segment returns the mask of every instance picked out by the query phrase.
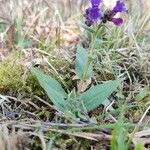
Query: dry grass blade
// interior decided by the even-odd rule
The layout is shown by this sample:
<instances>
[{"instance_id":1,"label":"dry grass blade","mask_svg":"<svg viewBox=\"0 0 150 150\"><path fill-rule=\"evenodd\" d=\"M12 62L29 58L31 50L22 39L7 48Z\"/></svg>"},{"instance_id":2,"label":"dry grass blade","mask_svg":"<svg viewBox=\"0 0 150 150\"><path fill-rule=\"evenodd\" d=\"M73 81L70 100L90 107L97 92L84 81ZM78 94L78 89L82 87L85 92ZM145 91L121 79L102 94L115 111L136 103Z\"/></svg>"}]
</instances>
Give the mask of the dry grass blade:
<instances>
[{"instance_id":1,"label":"dry grass blade","mask_svg":"<svg viewBox=\"0 0 150 150\"><path fill-rule=\"evenodd\" d=\"M0 142L1 150L7 150L5 149L16 150L20 150L25 148L29 148L29 147L31 143L28 136L22 132L20 130L17 134L15 131L12 131L9 135L9 130L5 124L2 124L0 128Z\"/></svg>"},{"instance_id":2,"label":"dry grass blade","mask_svg":"<svg viewBox=\"0 0 150 150\"><path fill-rule=\"evenodd\" d=\"M50 129L51 131L58 132L62 134L66 134L70 136L73 136L87 139L96 141L105 140L111 140L112 136L111 138L111 135L109 135L102 133L95 134L93 133L79 132L73 132L75 133L68 132L64 130L62 130Z\"/></svg>"},{"instance_id":3,"label":"dry grass blade","mask_svg":"<svg viewBox=\"0 0 150 150\"><path fill-rule=\"evenodd\" d=\"M53 149L110 149L110 144L113 137L111 130L107 131L97 129L90 130L95 124L98 125L110 123L117 123L119 118L120 108L123 105L137 105L124 113L123 123L134 123L137 125L128 130L129 143L134 143L130 146L136 145L140 141L147 149L150 144L149 113L150 109L149 102L150 93L138 100L135 98L143 88L150 87L150 8L150 0L129 0L125 2L130 12L126 15L119 14L124 20L124 24L119 27L112 26L111 22L106 24L106 31L102 31L95 41L96 47L94 48L93 67L94 71L93 78L82 83L79 80L74 71L74 57L76 52L76 48L79 43L88 51L91 40L91 32L94 28L94 26L90 28L90 34L83 26L85 19L83 15L88 5L88 0L0 0L0 93L0 150L9 150L40 149L46 150L48 141L54 138L52 148ZM99 108L89 113L82 112L76 113L76 109L70 116L68 111L61 112L57 107L50 102L43 90L29 71L32 66L38 67L47 74L59 80L66 93L69 93L73 88L77 91L77 96L85 91L94 85L118 78L124 78L122 84L110 97L107 104L103 103ZM111 3L115 4L117 0L104 0L104 2L108 7ZM16 68L12 73L12 67L19 65L20 69ZM20 82L12 82L18 78ZM71 129L77 129L73 133ZM81 131L82 127L87 129ZM121 137L116 143L123 139ZM67 101L67 95L64 100ZM8 61L13 63L7 64ZM11 57L11 61L7 58ZM19 72L17 75L14 73Z\"/></svg>"}]
</instances>

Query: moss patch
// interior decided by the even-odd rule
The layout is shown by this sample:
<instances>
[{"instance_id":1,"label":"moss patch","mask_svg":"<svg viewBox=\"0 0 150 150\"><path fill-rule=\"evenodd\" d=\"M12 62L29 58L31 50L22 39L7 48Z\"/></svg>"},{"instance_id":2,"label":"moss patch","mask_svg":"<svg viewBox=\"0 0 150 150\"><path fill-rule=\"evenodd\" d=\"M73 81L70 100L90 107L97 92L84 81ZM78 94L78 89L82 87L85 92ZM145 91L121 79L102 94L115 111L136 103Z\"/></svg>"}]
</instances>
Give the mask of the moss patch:
<instances>
[{"instance_id":1,"label":"moss patch","mask_svg":"<svg viewBox=\"0 0 150 150\"><path fill-rule=\"evenodd\" d=\"M21 66L18 62L16 56L14 54L10 54L4 61L0 63L0 92L2 93L6 93L11 91L13 93L20 89L22 87L23 83L22 78L21 80L22 71Z\"/></svg>"}]
</instances>

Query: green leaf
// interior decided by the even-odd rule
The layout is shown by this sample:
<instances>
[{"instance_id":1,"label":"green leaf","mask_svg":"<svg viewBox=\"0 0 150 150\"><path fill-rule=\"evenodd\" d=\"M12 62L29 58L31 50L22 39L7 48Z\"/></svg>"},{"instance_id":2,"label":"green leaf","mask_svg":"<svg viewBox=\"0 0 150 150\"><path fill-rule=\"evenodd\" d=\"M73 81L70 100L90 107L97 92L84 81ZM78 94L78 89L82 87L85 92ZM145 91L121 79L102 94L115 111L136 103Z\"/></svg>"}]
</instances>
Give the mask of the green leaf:
<instances>
[{"instance_id":1,"label":"green leaf","mask_svg":"<svg viewBox=\"0 0 150 150\"><path fill-rule=\"evenodd\" d=\"M144 144L142 142L138 142L136 145L134 150L144 150Z\"/></svg>"},{"instance_id":2,"label":"green leaf","mask_svg":"<svg viewBox=\"0 0 150 150\"><path fill-rule=\"evenodd\" d=\"M128 148L127 149L128 145L126 143L126 142L128 138L128 127L123 127L124 121L125 106L123 104L121 107L121 111L118 119L112 132L111 146L111 150L127 150Z\"/></svg>"},{"instance_id":3,"label":"green leaf","mask_svg":"<svg viewBox=\"0 0 150 150\"><path fill-rule=\"evenodd\" d=\"M79 104L77 100L77 97L75 89L73 89L68 95L67 100L66 98L67 106L67 110L71 110L69 111L74 112L78 109L80 108L78 106Z\"/></svg>"},{"instance_id":4,"label":"green leaf","mask_svg":"<svg viewBox=\"0 0 150 150\"><path fill-rule=\"evenodd\" d=\"M34 75L36 76L39 82L42 87L46 92L48 96L54 104L59 110L64 111L65 109L66 103L65 99L67 96L66 92L64 90L59 83L60 82L58 82L54 79L47 75L46 75L40 71L40 70L36 68L32 68L31 71L33 74Z\"/></svg>"},{"instance_id":5,"label":"green leaf","mask_svg":"<svg viewBox=\"0 0 150 150\"><path fill-rule=\"evenodd\" d=\"M127 133L126 129L125 129L122 127L121 126L118 130L118 137L117 142L118 146L118 150L127 150L127 146L125 142L126 142L127 138Z\"/></svg>"},{"instance_id":6,"label":"green leaf","mask_svg":"<svg viewBox=\"0 0 150 150\"><path fill-rule=\"evenodd\" d=\"M145 98L149 93L150 92L148 87L144 87L146 88L143 88L135 98L135 99L139 101Z\"/></svg>"},{"instance_id":7,"label":"green leaf","mask_svg":"<svg viewBox=\"0 0 150 150\"><path fill-rule=\"evenodd\" d=\"M81 80L85 80L91 78L93 73L93 68L92 61L89 60L88 56L88 52L82 47L78 46L77 49L76 59L75 64L75 71L77 75Z\"/></svg>"},{"instance_id":8,"label":"green leaf","mask_svg":"<svg viewBox=\"0 0 150 150\"><path fill-rule=\"evenodd\" d=\"M82 26L85 30L93 34L95 31L89 27L86 26Z\"/></svg>"},{"instance_id":9,"label":"green leaf","mask_svg":"<svg viewBox=\"0 0 150 150\"><path fill-rule=\"evenodd\" d=\"M103 84L100 84L92 87L88 90L82 94L81 93L80 99L84 101L83 102L88 112L89 111L90 111L96 108L105 101L120 84L120 80L116 80L112 81L109 81Z\"/></svg>"}]
</instances>

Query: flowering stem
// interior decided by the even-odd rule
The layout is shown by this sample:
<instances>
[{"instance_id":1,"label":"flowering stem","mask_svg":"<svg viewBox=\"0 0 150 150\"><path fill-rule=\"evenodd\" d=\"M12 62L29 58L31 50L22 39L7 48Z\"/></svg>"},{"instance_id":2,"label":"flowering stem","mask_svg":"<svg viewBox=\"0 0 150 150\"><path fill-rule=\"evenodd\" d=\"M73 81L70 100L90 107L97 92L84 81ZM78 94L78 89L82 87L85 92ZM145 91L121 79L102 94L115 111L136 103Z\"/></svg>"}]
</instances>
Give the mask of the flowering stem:
<instances>
[{"instance_id":1,"label":"flowering stem","mask_svg":"<svg viewBox=\"0 0 150 150\"><path fill-rule=\"evenodd\" d=\"M96 30L93 35L91 45L91 51L93 51L96 41L96 39L98 35L98 33L100 29L102 26L102 21L98 26Z\"/></svg>"},{"instance_id":2,"label":"flowering stem","mask_svg":"<svg viewBox=\"0 0 150 150\"><path fill-rule=\"evenodd\" d=\"M91 50L88 57L88 60L85 65L83 73L83 77L82 80L85 81L87 77L87 72L88 74L89 66L92 64L93 60L93 56L92 58L93 54L93 51L96 39L99 31L101 27L101 23L100 23L97 28L95 32L94 31L93 36L91 44Z\"/></svg>"}]
</instances>

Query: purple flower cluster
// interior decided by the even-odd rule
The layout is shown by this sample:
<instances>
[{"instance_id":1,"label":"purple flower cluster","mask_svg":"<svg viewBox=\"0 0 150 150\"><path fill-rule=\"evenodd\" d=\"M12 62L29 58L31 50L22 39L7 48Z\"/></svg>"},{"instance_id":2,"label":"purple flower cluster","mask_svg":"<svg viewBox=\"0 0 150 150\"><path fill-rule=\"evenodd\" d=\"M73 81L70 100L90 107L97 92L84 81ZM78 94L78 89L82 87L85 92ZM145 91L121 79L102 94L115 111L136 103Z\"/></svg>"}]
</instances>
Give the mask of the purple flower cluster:
<instances>
[{"instance_id":1,"label":"purple flower cluster","mask_svg":"<svg viewBox=\"0 0 150 150\"><path fill-rule=\"evenodd\" d=\"M116 3L116 5L113 9L112 11L116 13L121 12L127 12L127 10L123 1L118 0Z\"/></svg>"},{"instance_id":2,"label":"purple flower cluster","mask_svg":"<svg viewBox=\"0 0 150 150\"><path fill-rule=\"evenodd\" d=\"M99 8L99 7L102 1L103 0L90 0L91 5L92 6L87 9L86 10L85 15L84 15L86 19L85 23L87 26L91 26L92 25L99 20L102 20L103 23L107 23L105 22L109 21L113 22L115 25L119 26L123 23L123 19L121 18L115 18L115 15L120 12L127 12L127 10L123 1L119 0L116 3L115 7L113 9L109 10L106 11L103 15L103 17L101 12Z\"/></svg>"},{"instance_id":3,"label":"purple flower cluster","mask_svg":"<svg viewBox=\"0 0 150 150\"><path fill-rule=\"evenodd\" d=\"M101 19L101 13L99 7L99 6L101 2L101 0L90 0L90 2L92 6L93 7L88 7L90 8L86 9L85 17L86 19L85 23L87 26L91 26L92 25L100 19Z\"/></svg>"}]
</instances>

